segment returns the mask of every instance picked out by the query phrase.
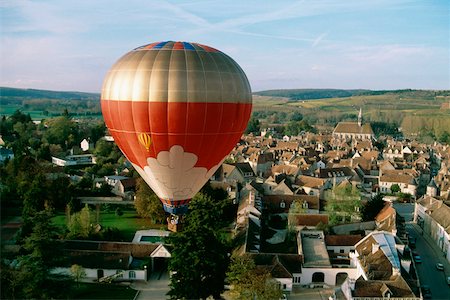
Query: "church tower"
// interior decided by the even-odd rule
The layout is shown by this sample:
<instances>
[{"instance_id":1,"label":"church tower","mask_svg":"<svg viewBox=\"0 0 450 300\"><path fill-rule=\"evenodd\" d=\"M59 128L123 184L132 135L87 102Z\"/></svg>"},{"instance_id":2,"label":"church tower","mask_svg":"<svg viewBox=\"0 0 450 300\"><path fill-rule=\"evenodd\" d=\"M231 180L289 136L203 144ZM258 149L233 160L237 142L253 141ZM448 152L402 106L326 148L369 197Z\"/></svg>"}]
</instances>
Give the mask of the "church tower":
<instances>
[{"instance_id":1,"label":"church tower","mask_svg":"<svg viewBox=\"0 0 450 300\"><path fill-rule=\"evenodd\" d=\"M362 125L362 109L360 106L360 109L358 117L358 126L361 127Z\"/></svg>"}]
</instances>

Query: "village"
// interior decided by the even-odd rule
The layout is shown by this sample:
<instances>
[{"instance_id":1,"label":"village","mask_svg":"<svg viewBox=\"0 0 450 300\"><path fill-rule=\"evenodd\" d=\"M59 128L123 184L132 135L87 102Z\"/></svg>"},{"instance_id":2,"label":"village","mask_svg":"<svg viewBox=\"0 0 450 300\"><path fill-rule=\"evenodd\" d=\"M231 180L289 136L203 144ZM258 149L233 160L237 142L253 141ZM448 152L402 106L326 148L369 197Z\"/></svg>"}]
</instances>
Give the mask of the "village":
<instances>
[{"instance_id":1,"label":"village","mask_svg":"<svg viewBox=\"0 0 450 300\"><path fill-rule=\"evenodd\" d=\"M432 289L434 298L443 299L449 296L450 267L450 146L441 143L427 144L387 136L376 138L369 123L363 123L361 110L357 122L339 122L331 133L302 132L297 136L274 137L277 133L269 128L262 130L261 134L245 134L210 180L211 188L224 190L236 206L235 220L229 227L229 233L237 242L232 255L250 256L258 267L267 270L287 299L296 299L328 297L332 299L420 299L430 297ZM170 232L162 228L137 230L132 240L118 242L102 240L64 239L64 254L68 259L64 264L51 270L52 274L73 275L72 265L83 267L83 282L128 283L140 294L141 299L151 296L165 298L170 278L167 266L171 256L172 245L163 242ZM95 178L92 183L98 187L105 183L114 195L105 197L76 197L83 204L97 208L108 204L128 206L134 204L136 180L126 175L127 169L122 168L122 172ZM65 157L52 157L53 166L95 165L97 159L90 152L93 146L84 138L75 154ZM12 151L2 146L2 162L14 158ZM111 144L114 140L108 135L102 140ZM2 226L4 232L14 223ZM374 145L386 144L382 150ZM234 288L224 283L227 290ZM77 180L77 176L71 175L71 180ZM3 248L13 246L3 243Z\"/></svg>"}]
</instances>

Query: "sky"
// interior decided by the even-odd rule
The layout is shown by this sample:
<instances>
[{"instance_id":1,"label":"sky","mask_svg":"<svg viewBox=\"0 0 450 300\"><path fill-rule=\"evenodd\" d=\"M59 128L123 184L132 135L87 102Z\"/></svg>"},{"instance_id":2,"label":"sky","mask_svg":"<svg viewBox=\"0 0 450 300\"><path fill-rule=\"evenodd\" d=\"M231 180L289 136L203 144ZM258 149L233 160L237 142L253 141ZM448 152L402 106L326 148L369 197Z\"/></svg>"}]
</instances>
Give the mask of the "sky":
<instances>
[{"instance_id":1,"label":"sky","mask_svg":"<svg viewBox=\"0 0 450 300\"><path fill-rule=\"evenodd\" d=\"M450 0L305 0L301 1L227 0L154 1L150 0L0 0L0 86L68 91L100 92L103 80L109 68L124 54L141 45L166 40L196 42L216 48L232 57L244 70L254 91L293 88L324 88L384 90L409 88L416 89L450 89Z\"/></svg>"}]
</instances>

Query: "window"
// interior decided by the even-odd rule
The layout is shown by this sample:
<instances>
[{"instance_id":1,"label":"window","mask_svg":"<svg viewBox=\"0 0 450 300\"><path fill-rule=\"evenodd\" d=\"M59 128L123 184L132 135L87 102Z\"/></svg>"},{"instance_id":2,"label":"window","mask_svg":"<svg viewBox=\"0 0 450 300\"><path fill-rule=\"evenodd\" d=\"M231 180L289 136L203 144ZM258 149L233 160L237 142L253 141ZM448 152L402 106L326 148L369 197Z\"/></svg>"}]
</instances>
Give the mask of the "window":
<instances>
[{"instance_id":1,"label":"window","mask_svg":"<svg viewBox=\"0 0 450 300\"><path fill-rule=\"evenodd\" d=\"M136 274L135 271L129 271L129 278L131 279L135 279L136 278Z\"/></svg>"},{"instance_id":2,"label":"window","mask_svg":"<svg viewBox=\"0 0 450 300\"><path fill-rule=\"evenodd\" d=\"M116 270L116 273L117 277L115 278L123 278L123 271L119 270Z\"/></svg>"},{"instance_id":3,"label":"window","mask_svg":"<svg viewBox=\"0 0 450 300\"><path fill-rule=\"evenodd\" d=\"M299 284L301 283L301 277L294 277L293 280L294 283Z\"/></svg>"},{"instance_id":4,"label":"window","mask_svg":"<svg viewBox=\"0 0 450 300\"><path fill-rule=\"evenodd\" d=\"M344 249L340 249L340 253L345 253Z\"/></svg>"},{"instance_id":5,"label":"window","mask_svg":"<svg viewBox=\"0 0 450 300\"><path fill-rule=\"evenodd\" d=\"M280 208L285 208L285 202L283 201L281 202L280 203Z\"/></svg>"}]
</instances>

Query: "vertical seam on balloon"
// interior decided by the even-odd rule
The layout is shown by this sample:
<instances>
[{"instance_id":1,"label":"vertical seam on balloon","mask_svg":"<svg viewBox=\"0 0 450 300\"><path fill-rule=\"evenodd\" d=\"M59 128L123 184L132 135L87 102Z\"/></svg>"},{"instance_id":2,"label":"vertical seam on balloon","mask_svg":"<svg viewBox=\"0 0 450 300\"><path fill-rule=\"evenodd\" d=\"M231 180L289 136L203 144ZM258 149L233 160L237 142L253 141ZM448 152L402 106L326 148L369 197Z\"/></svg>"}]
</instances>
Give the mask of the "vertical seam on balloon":
<instances>
[{"instance_id":1,"label":"vertical seam on balloon","mask_svg":"<svg viewBox=\"0 0 450 300\"><path fill-rule=\"evenodd\" d=\"M166 91L167 95L166 104L166 129L167 133L166 138L167 136L167 142L168 150L169 152L172 146L170 142L171 136L171 135L169 131L169 123L170 111L169 104L171 99L169 99L169 86L170 86L169 82L170 78L170 73L172 60L173 49L169 49L166 51L170 51L170 54L168 60L168 64L167 68L168 68L167 72ZM173 193L171 197L174 197Z\"/></svg>"},{"instance_id":2,"label":"vertical seam on balloon","mask_svg":"<svg viewBox=\"0 0 450 300\"><path fill-rule=\"evenodd\" d=\"M127 145L127 148L132 150L131 151L133 156L137 164L138 163L139 165L139 160L137 155L136 154L136 150L140 151L137 149L135 150L130 141L128 138L123 139ZM133 119L133 123L134 137L136 140L138 137L135 128L134 124L134 120L132 112L133 102L131 99L132 98L130 94L124 96L125 100L126 101L131 101L131 112L130 114ZM135 59L131 59L127 62L129 63L123 66L125 66L125 71L128 72L133 68L128 67L134 60ZM122 113L121 115L122 110L119 110L120 122L120 128L126 128L123 126L123 122ZM138 56L140 52L136 51L132 51L131 54L133 56ZM130 87L131 79L129 83L128 83L122 79L121 86L125 83ZM122 94L119 98L123 101ZM134 81L134 75L133 78L133 83Z\"/></svg>"},{"instance_id":3,"label":"vertical seam on balloon","mask_svg":"<svg viewBox=\"0 0 450 300\"><path fill-rule=\"evenodd\" d=\"M155 56L153 64L152 69L151 77L153 77L153 71L155 63L157 63L158 59L158 57L163 50L159 49L155 51L158 51L156 55ZM155 147L155 143L153 143L154 147L155 158L157 158L158 153L157 152ZM152 102L150 98L150 89L149 92L149 103ZM149 90L151 85L151 80L149 84ZM157 101L155 102L159 102L161 101ZM166 107L167 110L167 105ZM167 102L165 103L167 104ZM167 121L166 122L167 124ZM167 126L166 127L167 129ZM167 138L167 135L166 136Z\"/></svg>"},{"instance_id":4,"label":"vertical seam on balloon","mask_svg":"<svg viewBox=\"0 0 450 300\"><path fill-rule=\"evenodd\" d=\"M133 91L134 89L134 83L136 79L136 75L139 70L139 68L147 54L149 53L148 49L141 57L137 66L136 69L133 82ZM138 122L138 123L142 121L140 120L138 120L136 121L134 117L134 111L135 101L132 101L132 113L133 123L134 129L136 133L136 136L138 139L139 135L136 129L136 122ZM148 151L147 149L144 150L141 146L139 149L141 154L143 154L143 156L145 159L145 163L147 163L147 159ZM142 89L142 82L141 85L139 88ZM145 166L145 165L141 168L143 169Z\"/></svg>"},{"instance_id":5,"label":"vertical seam on balloon","mask_svg":"<svg viewBox=\"0 0 450 300\"><path fill-rule=\"evenodd\" d=\"M157 56L160 50L156 50L158 52L154 57L152 64L152 67L149 69L150 73L148 81L148 87L147 85L148 90L147 109L149 126L150 130L150 135L152 140L153 142L154 141L153 136L153 132L152 125L150 120L151 112L151 90L150 92L151 81L153 74L153 67L156 60ZM155 158L157 158L157 156L155 144L154 142L151 143ZM155 50L151 50L154 51L156 51Z\"/></svg>"},{"instance_id":6,"label":"vertical seam on balloon","mask_svg":"<svg viewBox=\"0 0 450 300\"><path fill-rule=\"evenodd\" d=\"M188 91L189 83L189 77L188 62L186 50L184 47L183 50L185 60L186 80L186 116L185 121L184 140L184 144L182 145L186 146L188 138L187 137L188 129L189 109L189 95Z\"/></svg>"}]
</instances>

